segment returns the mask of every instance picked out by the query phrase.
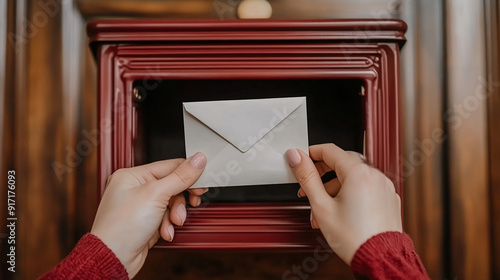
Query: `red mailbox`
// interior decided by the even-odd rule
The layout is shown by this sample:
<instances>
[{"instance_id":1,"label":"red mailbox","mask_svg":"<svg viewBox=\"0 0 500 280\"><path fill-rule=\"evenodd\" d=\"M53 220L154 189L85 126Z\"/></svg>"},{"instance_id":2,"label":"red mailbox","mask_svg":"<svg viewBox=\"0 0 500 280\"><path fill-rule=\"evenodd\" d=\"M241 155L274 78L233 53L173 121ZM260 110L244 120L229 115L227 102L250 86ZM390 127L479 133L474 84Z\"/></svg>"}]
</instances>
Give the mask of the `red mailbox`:
<instances>
[{"instance_id":1,"label":"red mailbox","mask_svg":"<svg viewBox=\"0 0 500 280\"><path fill-rule=\"evenodd\" d=\"M190 101L307 96L309 139L310 144L333 142L344 148L365 153L369 161L390 177L401 195L402 164L401 160L399 50L404 45L406 24L398 20L234 20L228 21L208 20L175 21L165 20L99 20L88 24L90 43L99 64L99 103L100 137L99 155L100 193L104 190L106 179L114 170L166 158L185 157L182 118L182 102ZM228 249L313 250L321 244L319 230L311 229L309 220L310 210L307 201L296 196L298 184L284 185L214 188L204 196L202 206L188 209L188 217L184 227L177 228L174 242L160 241L156 247L186 249Z\"/></svg>"}]
</instances>

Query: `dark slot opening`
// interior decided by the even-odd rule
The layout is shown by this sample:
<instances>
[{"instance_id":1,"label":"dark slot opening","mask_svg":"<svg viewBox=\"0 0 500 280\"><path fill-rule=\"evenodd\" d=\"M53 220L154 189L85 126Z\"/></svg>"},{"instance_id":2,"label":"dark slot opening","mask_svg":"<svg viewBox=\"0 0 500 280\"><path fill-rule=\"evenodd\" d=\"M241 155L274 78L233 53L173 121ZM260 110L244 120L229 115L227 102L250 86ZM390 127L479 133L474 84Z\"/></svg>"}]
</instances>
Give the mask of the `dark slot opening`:
<instances>
[{"instance_id":1,"label":"dark slot opening","mask_svg":"<svg viewBox=\"0 0 500 280\"><path fill-rule=\"evenodd\" d=\"M360 80L315 80L184 80L136 81L134 86L142 97L135 101L138 117L137 129L138 133L135 142L135 165L166 159L186 156L185 152L182 107L182 102L198 101L288 97L307 96L309 141L310 145L332 142L347 150L363 152L363 147L365 124L364 97L361 93L364 82ZM303 201L297 197L298 184L281 184L283 185L231 187L212 189L203 199L212 202L276 202ZM151 84L156 86L151 90ZM330 179L335 175L329 174Z\"/></svg>"}]
</instances>

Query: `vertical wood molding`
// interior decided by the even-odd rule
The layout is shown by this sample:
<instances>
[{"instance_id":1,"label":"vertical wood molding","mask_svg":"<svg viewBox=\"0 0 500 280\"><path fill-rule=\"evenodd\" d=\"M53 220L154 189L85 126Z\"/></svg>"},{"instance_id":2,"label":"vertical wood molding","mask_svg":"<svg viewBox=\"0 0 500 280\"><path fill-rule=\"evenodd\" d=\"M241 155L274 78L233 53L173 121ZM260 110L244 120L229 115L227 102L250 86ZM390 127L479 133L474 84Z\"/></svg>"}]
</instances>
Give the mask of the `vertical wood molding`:
<instances>
[{"instance_id":1,"label":"vertical wood molding","mask_svg":"<svg viewBox=\"0 0 500 280\"><path fill-rule=\"evenodd\" d=\"M500 234L500 140L500 123L497 121L500 120L500 6L496 0L486 0L485 11L486 9L486 35L487 49L486 53L488 82L488 125L489 147L489 168L490 190L491 216L492 230L491 229L492 236L491 240L492 244L492 279L500 279L500 240L497 239Z\"/></svg>"},{"instance_id":2,"label":"vertical wood molding","mask_svg":"<svg viewBox=\"0 0 500 280\"><path fill-rule=\"evenodd\" d=\"M83 20L73 1L62 1L61 6L61 47L62 77L61 82L62 90L61 94L62 98L62 118L64 130L63 141L66 147L60 147L67 156L70 152L68 151L74 151L79 163L73 168L67 159L59 163L66 167L72 168L61 174L61 177L65 180L68 222L67 226L68 230L68 243L70 246L76 243L81 235L77 229L80 221L77 217L86 208L78 208L78 206L86 206L77 202L77 200L85 203L85 196L82 197L81 188L90 187L78 184L85 178L80 176L79 172L88 153L92 151L93 144L83 139L82 134L81 122L82 116L82 99L83 89L82 78L84 69L83 52L86 47L85 41L86 35Z\"/></svg>"},{"instance_id":3,"label":"vertical wood molding","mask_svg":"<svg viewBox=\"0 0 500 280\"><path fill-rule=\"evenodd\" d=\"M404 95L403 93L404 144L405 150L403 162L405 205L405 229L413 239L417 250L429 274L432 279L439 279L444 277L443 260L443 228L443 175L441 171L443 164L443 121L442 117L444 92L444 63L443 56L444 44L442 19L443 15L443 4L439 1L424 0L403 2L403 19L407 21L409 28L407 34L408 42L402 52Z\"/></svg>"},{"instance_id":4,"label":"vertical wood molding","mask_svg":"<svg viewBox=\"0 0 500 280\"><path fill-rule=\"evenodd\" d=\"M418 76L415 70L417 44L416 39L418 21L416 12L417 6L416 1L411 1L402 6L402 19L407 23L408 27L406 34L407 41L401 52L401 82L402 86L401 109L402 120L403 162L414 148L412 142L417 136L416 130L417 130L416 100L417 96L416 89L416 83ZM418 174L413 170L408 171L406 166L403 169L403 192L405 196L403 206L403 215L404 229L413 239L417 252L420 251L419 241L420 237L420 233L418 219ZM425 262L422 257L422 261Z\"/></svg>"},{"instance_id":5,"label":"vertical wood molding","mask_svg":"<svg viewBox=\"0 0 500 280\"><path fill-rule=\"evenodd\" d=\"M484 1L448 0L446 4L447 76L448 83L447 102L448 108L445 114L445 120L448 127L449 139L448 147L450 207L449 211L451 226L450 232L451 236L450 254L451 264L451 278L466 279L490 279L490 226L489 203L487 137L486 104L486 78L484 11Z\"/></svg>"},{"instance_id":6,"label":"vertical wood molding","mask_svg":"<svg viewBox=\"0 0 500 280\"><path fill-rule=\"evenodd\" d=\"M90 231L97 208L98 165L97 160L99 142L97 114L97 99L98 95L97 88L97 69L95 60L87 44L86 25L74 1L63 3L63 76L63 89L65 108L64 114L68 135L68 142L73 147L80 148L79 154L81 162L71 175L71 182L68 182L68 198L75 202L72 207L75 229L74 236L77 238Z\"/></svg>"},{"instance_id":7,"label":"vertical wood molding","mask_svg":"<svg viewBox=\"0 0 500 280\"><path fill-rule=\"evenodd\" d=\"M77 171L77 179L76 186L78 199L76 200L77 208L77 236L80 236L91 229L98 205L97 197L98 176L98 140L99 136L97 107L98 109L98 98L97 81L98 77L97 68L94 58L89 48L85 44L82 50L84 55L83 74L83 78L82 82L83 88L83 96L81 97L80 110L81 110L80 119L81 130L78 139L81 141L89 141L92 145L92 150L88 156L83 160L82 165Z\"/></svg>"}]
</instances>

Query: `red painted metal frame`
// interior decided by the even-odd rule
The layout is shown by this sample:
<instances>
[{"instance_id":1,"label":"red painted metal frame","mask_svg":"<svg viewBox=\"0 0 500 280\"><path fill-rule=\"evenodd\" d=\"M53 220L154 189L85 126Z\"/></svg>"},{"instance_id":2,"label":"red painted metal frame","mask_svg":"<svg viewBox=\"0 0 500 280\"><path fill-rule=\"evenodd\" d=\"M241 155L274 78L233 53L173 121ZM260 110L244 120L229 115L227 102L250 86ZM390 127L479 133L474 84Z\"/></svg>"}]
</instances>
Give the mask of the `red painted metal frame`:
<instances>
[{"instance_id":1,"label":"red painted metal frame","mask_svg":"<svg viewBox=\"0 0 500 280\"><path fill-rule=\"evenodd\" d=\"M104 20L89 23L88 30L91 44L99 61L99 106L100 128L99 168L100 180L99 193L103 192L107 177L116 169L133 166L134 160L133 148L138 124L132 98L133 82L139 80L158 81L170 79L360 79L365 82L366 110L366 155L369 161L379 168L395 182L397 192L401 194L401 159L399 87L399 51L405 41L404 34L407 24L398 20L379 21L367 20L267 20L224 21ZM320 232L309 227L309 205L299 203L227 204L212 204L195 209L191 208L185 226L177 229L175 241L171 243L159 242L156 248L205 249L290 249L296 251L321 249Z\"/></svg>"}]
</instances>

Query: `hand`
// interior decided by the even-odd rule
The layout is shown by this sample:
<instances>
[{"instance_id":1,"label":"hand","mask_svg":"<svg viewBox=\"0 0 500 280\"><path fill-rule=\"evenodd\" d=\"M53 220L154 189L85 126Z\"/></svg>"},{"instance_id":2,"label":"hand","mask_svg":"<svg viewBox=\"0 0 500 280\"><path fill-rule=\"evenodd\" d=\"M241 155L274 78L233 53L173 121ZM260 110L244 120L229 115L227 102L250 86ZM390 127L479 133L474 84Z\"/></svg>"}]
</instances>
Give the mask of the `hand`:
<instances>
[{"instance_id":1,"label":"hand","mask_svg":"<svg viewBox=\"0 0 500 280\"><path fill-rule=\"evenodd\" d=\"M198 153L186 160L180 159L166 160L131 168L121 169L112 174L108 179L107 186L99 206L91 232L98 237L110 248L125 267L130 278L134 277L143 265L149 250L158 240L160 236L166 240L172 241L174 234L172 223L181 226L185 221L187 215L184 198L181 192L193 185L201 175L206 163L206 156L201 153ZM194 189L190 191L190 204L197 207L200 203L200 196L208 189Z\"/></svg>"},{"instance_id":2,"label":"hand","mask_svg":"<svg viewBox=\"0 0 500 280\"><path fill-rule=\"evenodd\" d=\"M286 155L295 176L300 184L299 196L307 196L311 205L311 223L313 228L319 228L329 244L337 255L350 265L353 257L358 248L371 237L380 233L391 231L402 232L401 207L400 197L395 191L393 183L380 171L366 164L362 155L354 152L347 152L333 144L324 144L310 147L310 158L303 152L299 150L288 150ZM323 185L321 178L325 173L334 170L338 177L324 184Z\"/></svg>"}]
</instances>

